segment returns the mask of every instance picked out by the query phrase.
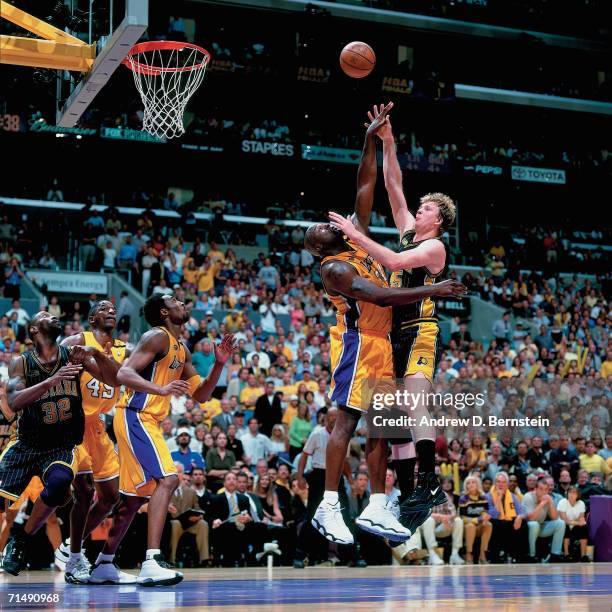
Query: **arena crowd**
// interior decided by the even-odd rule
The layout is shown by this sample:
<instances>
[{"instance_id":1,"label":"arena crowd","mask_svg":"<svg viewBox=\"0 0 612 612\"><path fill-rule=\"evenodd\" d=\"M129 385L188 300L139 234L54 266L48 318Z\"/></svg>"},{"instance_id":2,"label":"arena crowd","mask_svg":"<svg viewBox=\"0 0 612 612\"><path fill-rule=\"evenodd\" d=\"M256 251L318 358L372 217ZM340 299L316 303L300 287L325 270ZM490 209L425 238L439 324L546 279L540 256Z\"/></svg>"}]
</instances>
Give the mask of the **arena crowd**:
<instances>
[{"instance_id":1,"label":"arena crowd","mask_svg":"<svg viewBox=\"0 0 612 612\"><path fill-rule=\"evenodd\" d=\"M470 424L438 428L437 465L448 497L407 544L394 548L355 529L358 544L349 550L333 546L309 527L308 482L310 466L320 467L323 447L337 411L327 396L330 379L329 326L335 315L323 292L317 265L302 247L303 230L268 226L270 243L284 245L247 262L214 242L187 243L178 231L162 232L151 214L140 217L135 231L120 237L123 223L112 211L107 216L92 211L79 252L85 265L101 256L103 267L128 267L133 273L133 284L145 294L170 293L186 303L191 315L182 335L200 375L205 376L214 362L214 344L227 332L234 333L239 342L212 400L201 406L188 397L173 400L171 412L162 424L163 433L181 474L181 483L168 509L164 545L170 559L184 565L258 565L265 543L276 542L282 563L344 563L358 565L396 562L433 564L547 560L589 560L598 542L587 539L590 497L612 492L612 441L610 377L612 373L609 303L602 289L607 279L566 281L534 271L527 276L502 266L490 266L486 273L459 275L472 293L503 307L506 313L492 325L489 343L472 340L466 320L454 319L435 380L435 391L456 397L478 388L486 398L481 406L435 406L434 417L482 417L483 427ZM32 348L24 333L29 315L19 303L19 282L29 263L18 243L8 243L4 253L4 297L16 298L0 322L0 359L4 368L12 356ZM364 456L365 421L352 441L341 492L347 524L351 524L368 502L368 475ZM88 303L64 303L49 295L48 309L64 320L66 337L86 328ZM126 566L142 557L147 507L143 508L119 554L119 563ZM130 328L139 315L125 293L118 305L119 332L127 342ZM387 475L388 504L398 502L393 469ZM504 262L503 245L492 244L486 256ZM490 415L516 425L487 426ZM547 258L551 243L541 242L539 247ZM104 528L92 537L103 540Z\"/></svg>"}]
</instances>

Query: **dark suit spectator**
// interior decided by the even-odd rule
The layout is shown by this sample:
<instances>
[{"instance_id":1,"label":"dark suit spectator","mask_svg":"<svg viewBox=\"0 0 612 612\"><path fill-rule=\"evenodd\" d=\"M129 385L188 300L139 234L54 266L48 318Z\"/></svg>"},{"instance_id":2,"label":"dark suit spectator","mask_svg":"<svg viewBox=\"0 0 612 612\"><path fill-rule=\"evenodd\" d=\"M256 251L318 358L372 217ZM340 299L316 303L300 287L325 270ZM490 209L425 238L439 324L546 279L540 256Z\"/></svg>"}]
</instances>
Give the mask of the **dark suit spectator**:
<instances>
[{"instance_id":1,"label":"dark suit spectator","mask_svg":"<svg viewBox=\"0 0 612 612\"><path fill-rule=\"evenodd\" d=\"M212 420L212 426L216 425L221 428L221 430L227 434L229 426L233 423L233 417L231 413L231 404L229 399L221 399L221 413L216 415Z\"/></svg>"},{"instance_id":2,"label":"dark suit spectator","mask_svg":"<svg viewBox=\"0 0 612 612\"><path fill-rule=\"evenodd\" d=\"M557 485L555 488L555 492L562 497L566 498L572 483L570 474L568 470L561 470L561 471Z\"/></svg>"},{"instance_id":3,"label":"dark suit spectator","mask_svg":"<svg viewBox=\"0 0 612 612\"><path fill-rule=\"evenodd\" d=\"M244 559L250 539L250 528L253 520L250 514L250 505L249 498L245 495L237 492L237 481L236 476L232 471L225 475L224 482L224 493L213 496L211 500L211 531L213 549L216 562L225 567L237 566L244 563Z\"/></svg>"},{"instance_id":4,"label":"dark suit spectator","mask_svg":"<svg viewBox=\"0 0 612 612\"><path fill-rule=\"evenodd\" d=\"M209 527L202 515L182 516L190 510L200 510L198 499L195 491L189 487L189 477L185 474L180 474L181 483L173 493L169 507L169 511L172 518L171 522L170 561L173 565L176 560L176 554L179 541L184 532L195 534L199 556L200 566L205 565L210 558L209 541Z\"/></svg>"},{"instance_id":5,"label":"dark suit spectator","mask_svg":"<svg viewBox=\"0 0 612 612\"><path fill-rule=\"evenodd\" d=\"M207 487L207 480L205 471L201 468L193 468L191 475L191 487L196 494L200 508L205 512L205 517L207 520L210 515L210 505L213 494Z\"/></svg>"},{"instance_id":6,"label":"dark suit spectator","mask_svg":"<svg viewBox=\"0 0 612 612\"><path fill-rule=\"evenodd\" d=\"M542 446L543 442L541 436L533 436L531 443L531 447L528 452L527 457L532 469L535 470L540 469L544 471L549 471L550 467L550 463L543 450Z\"/></svg>"},{"instance_id":7,"label":"dark suit spectator","mask_svg":"<svg viewBox=\"0 0 612 612\"><path fill-rule=\"evenodd\" d=\"M525 490L526 486L526 477L532 470L528 457L528 447L526 442L521 440L517 445L517 454L513 457L509 471L509 474L517 476L517 478L519 489Z\"/></svg>"},{"instance_id":8,"label":"dark suit spectator","mask_svg":"<svg viewBox=\"0 0 612 612\"><path fill-rule=\"evenodd\" d=\"M550 453L550 462L554 479L557 481L562 469L567 469L570 473L572 480L575 480L579 466L580 461L577 452L574 450L569 448L570 440L569 435L562 435L560 438L559 448L558 448Z\"/></svg>"},{"instance_id":9,"label":"dark suit spectator","mask_svg":"<svg viewBox=\"0 0 612 612\"><path fill-rule=\"evenodd\" d=\"M241 440L237 436L237 428L235 424L231 424L228 428L227 432L228 440L227 448L235 454L236 461L244 462L244 449Z\"/></svg>"},{"instance_id":10,"label":"dark suit spectator","mask_svg":"<svg viewBox=\"0 0 612 612\"><path fill-rule=\"evenodd\" d=\"M267 382L265 386L265 393L258 398L255 405L254 417L259 421L260 427L260 432L269 437L270 437L273 425L282 422L283 413L280 398L274 392L274 382Z\"/></svg>"},{"instance_id":11,"label":"dark suit spectator","mask_svg":"<svg viewBox=\"0 0 612 612\"><path fill-rule=\"evenodd\" d=\"M608 493L603 487L598 484L593 482L590 479L589 473L585 470L578 470L577 487L580 494L580 499L584 502L588 514L590 507L590 497L596 495L607 495Z\"/></svg>"},{"instance_id":12,"label":"dark suit spectator","mask_svg":"<svg viewBox=\"0 0 612 612\"><path fill-rule=\"evenodd\" d=\"M460 350L467 350L467 349L472 341L471 333L467 329L467 325L463 323L459 326L459 330L453 333L451 337L457 344Z\"/></svg>"}]
</instances>

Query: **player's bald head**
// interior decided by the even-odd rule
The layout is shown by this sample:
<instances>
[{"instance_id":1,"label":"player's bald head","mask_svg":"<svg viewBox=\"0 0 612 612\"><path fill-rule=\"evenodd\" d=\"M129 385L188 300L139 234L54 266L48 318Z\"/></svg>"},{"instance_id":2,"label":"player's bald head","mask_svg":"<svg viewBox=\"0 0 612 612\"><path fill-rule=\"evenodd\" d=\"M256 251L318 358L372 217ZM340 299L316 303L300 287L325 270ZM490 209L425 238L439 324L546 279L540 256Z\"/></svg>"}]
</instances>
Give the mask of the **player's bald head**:
<instances>
[{"instance_id":1,"label":"player's bald head","mask_svg":"<svg viewBox=\"0 0 612 612\"><path fill-rule=\"evenodd\" d=\"M38 311L30 320L28 327L28 334L33 341L40 334L53 340L59 336L61 332L61 324L57 317L46 311Z\"/></svg>"},{"instance_id":2,"label":"player's bald head","mask_svg":"<svg viewBox=\"0 0 612 612\"><path fill-rule=\"evenodd\" d=\"M342 232L332 226L328 223L317 223L309 227L306 232L304 240L304 247L314 256L319 257L323 257L339 249L343 249L345 245Z\"/></svg>"}]
</instances>

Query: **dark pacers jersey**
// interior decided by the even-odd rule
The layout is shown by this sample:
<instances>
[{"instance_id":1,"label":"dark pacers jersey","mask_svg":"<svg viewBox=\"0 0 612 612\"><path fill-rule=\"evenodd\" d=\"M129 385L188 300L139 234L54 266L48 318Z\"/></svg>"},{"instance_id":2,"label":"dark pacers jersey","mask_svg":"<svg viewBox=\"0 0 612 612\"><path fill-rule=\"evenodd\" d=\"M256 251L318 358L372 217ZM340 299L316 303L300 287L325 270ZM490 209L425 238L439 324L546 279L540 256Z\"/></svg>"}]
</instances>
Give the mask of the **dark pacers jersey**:
<instances>
[{"instance_id":1,"label":"dark pacers jersey","mask_svg":"<svg viewBox=\"0 0 612 612\"><path fill-rule=\"evenodd\" d=\"M420 322L437 322L436 307L435 301L431 296L422 300L393 308L393 332L398 333ZM447 265L437 274L432 274L426 267L421 267L393 272L390 279L390 286L397 288L410 288L433 284L442 280L447 272ZM425 241L414 242L415 230L408 230L400 240L399 252L407 251L415 248ZM446 260L448 260L448 248L441 238L433 238L443 241L446 253Z\"/></svg>"},{"instance_id":2,"label":"dark pacers jersey","mask_svg":"<svg viewBox=\"0 0 612 612\"><path fill-rule=\"evenodd\" d=\"M45 393L42 397L25 407L20 414L18 422L18 439L24 443L37 449L58 448L80 444L83 438L84 428L84 416L79 379L63 381ZM39 360L35 352L30 352L23 355L26 386L30 387L47 379L68 363L70 356L68 348L59 346L57 363L44 365Z\"/></svg>"}]
</instances>

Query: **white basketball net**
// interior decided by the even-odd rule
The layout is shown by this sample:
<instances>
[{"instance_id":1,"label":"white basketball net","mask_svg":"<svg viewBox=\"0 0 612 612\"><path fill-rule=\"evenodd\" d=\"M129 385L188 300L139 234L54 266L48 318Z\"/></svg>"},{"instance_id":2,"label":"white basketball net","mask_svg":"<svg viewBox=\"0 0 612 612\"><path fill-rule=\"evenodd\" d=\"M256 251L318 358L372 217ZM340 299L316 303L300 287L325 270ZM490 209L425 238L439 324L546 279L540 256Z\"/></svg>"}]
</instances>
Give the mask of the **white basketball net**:
<instances>
[{"instance_id":1,"label":"white basketball net","mask_svg":"<svg viewBox=\"0 0 612 612\"><path fill-rule=\"evenodd\" d=\"M170 139L184 135L183 116L188 101L203 81L210 57L203 49L184 47L175 49L159 49L142 51L128 55L127 59L133 72L135 83L144 105L143 130L158 137Z\"/></svg>"}]
</instances>

